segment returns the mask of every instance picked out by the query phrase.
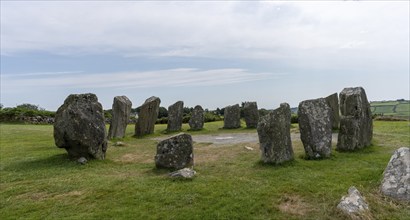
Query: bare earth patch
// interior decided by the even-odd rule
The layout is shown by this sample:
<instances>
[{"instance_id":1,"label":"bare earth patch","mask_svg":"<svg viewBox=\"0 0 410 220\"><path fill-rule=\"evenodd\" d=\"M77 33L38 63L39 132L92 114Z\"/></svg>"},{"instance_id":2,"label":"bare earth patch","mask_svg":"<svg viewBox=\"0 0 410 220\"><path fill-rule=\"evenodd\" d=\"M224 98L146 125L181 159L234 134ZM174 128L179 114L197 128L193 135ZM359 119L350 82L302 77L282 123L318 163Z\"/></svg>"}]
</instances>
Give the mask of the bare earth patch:
<instances>
[{"instance_id":1,"label":"bare earth patch","mask_svg":"<svg viewBox=\"0 0 410 220\"><path fill-rule=\"evenodd\" d=\"M303 216L307 214L312 210L312 207L301 198L297 195L284 195L278 207L281 212L287 213L293 215Z\"/></svg>"}]
</instances>

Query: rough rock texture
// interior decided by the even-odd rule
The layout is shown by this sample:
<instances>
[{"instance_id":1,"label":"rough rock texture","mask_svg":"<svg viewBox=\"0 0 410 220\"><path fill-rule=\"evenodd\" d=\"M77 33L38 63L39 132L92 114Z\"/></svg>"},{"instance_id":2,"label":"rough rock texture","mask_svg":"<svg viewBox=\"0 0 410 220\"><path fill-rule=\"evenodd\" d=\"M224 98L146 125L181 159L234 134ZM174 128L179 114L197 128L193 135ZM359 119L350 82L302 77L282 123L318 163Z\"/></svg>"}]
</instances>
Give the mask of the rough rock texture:
<instances>
[{"instance_id":1,"label":"rough rock texture","mask_svg":"<svg viewBox=\"0 0 410 220\"><path fill-rule=\"evenodd\" d=\"M343 89L339 96L340 96L340 108L341 116L339 133L338 137L337 150L342 151L350 151L363 148L370 145L373 134L373 125L371 112L369 103L364 89L360 87L354 88L347 88Z\"/></svg>"},{"instance_id":2,"label":"rough rock texture","mask_svg":"<svg viewBox=\"0 0 410 220\"><path fill-rule=\"evenodd\" d=\"M188 168L184 168L179 170L178 170L170 173L169 176L173 178L178 178L191 179L195 176L196 172L195 170Z\"/></svg>"},{"instance_id":3,"label":"rough rock texture","mask_svg":"<svg viewBox=\"0 0 410 220\"><path fill-rule=\"evenodd\" d=\"M161 100L157 97L153 96L149 98L148 98L141 107L135 127L135 135L140 137L144 135L153 133L154 129L155 123L157 119L159 111L159 107Z\"/></svg>"},{"instance_id":4,"label":"rough rock texture","mask_svg":"<svg viewBox=\"0 0 410 220\"><path fill-rule=\"evenodd\" d=\"M157 145L157 153L155 157L156 168L165 168L180 169L188 167L192 167L194 162L193 157L193 143L191 135L182 133L177 135L176 135L162 141Z\"/></svg>"},{"instance_id":5,"label":"rough rock texture","mask_svg":"<svg viewBox=\"0 0 410 220\"><path fill-rule=\"evenodd\" d=\"M238 128L241 126L240 123L240 108L239 104L234 105L225 107L224 114L224 127L222 128L229 129L233 129Z\"/></svg>"},{"instance_id":6,"label":"rough rock texture","mask_svg":"<svg viewBox=\"0 0 410 220\"><path fill-rule=\"evenodd\" d=\"M384 176L382 181L381 188L382 193L388 196L399 200L410 201L410 148L406 147L402 147L394 152L384 172L383 176Z\"/></svg>"},{"instance_id":7,"label":"rough rock texture","mask_svg":"<svg viewBox=\"0 0 410 220\"><path fill-rule=\"evenodd\" d=\"M204 122L204 112L203 108L199 105L198 105L196 106L195 106L192 112L191 117L189 121L189 125L191 130L200 130L203 128Z\"/></svg>"},{"instance_id":8,"label":"rough rock texture","mask_svg":"<svg viewBox=\"0 0 410 220\"><path fill-rule=\"evenodd\" d=\"M332 129L338 129L339 127L340 120L339 107L339 101L337 93L333 93L335 94L330 95L325 98L327 103L331 109L332 112L331 117L332 125Z\"/></svg>"},{"instance_id":9,"label":"rough rock texture","mask_svg":"<svg viewBox=\"0 0 410 220\"><path fill-rule=\"evenodd\" d=\"M279 108L275 109L267 115L260 118L257 128L259 138L261 153L261 157L262 161L266 163L270 163L279 164L294 159L294 154L293 152L290 134L291 116L291 111L289 105L286 103L282 103Z\"/></svg>"},{"instance_id":10,"label":"rough rock texture","mask_svg":"<svg viewBox=\"0 0 410 220\"><path fill-rule=\"evenodd\" d=\"M318 99L302 101L299 105L298 110L298 115L300 134L302 142L304 146L305 152L308 159L317 159L329 157L331 154L332 128L331 117L332 111L323 97Z\"/></svg>"},{"instance_id":11,"label":"rough rock texture","mask_svg":"<svg viewBox=\"0 0 410 220\"><path fill-rule=\"evenodd\" d=\"M128 124L130 116L131 111L132 103L126 96L115 96L114 99L112 107L112 118L109 129L108 136L109 139L114 138L123 138L125 135L126 128Z\"/></svg>"},{"instance_id":12,"label":"rough rock texture","mask_svg":"<svg viewBox=\"0 0 410 220\"><path fill-rule=\"evenodd\" d=\"M169 106L168 109L168 118L167 131L180 131L182 126L183 112L183 108L184 104L183 101L179 101Z\"/></svg>"},{"instance_id":13,"label":"rough rock texture","mask_svg":"<svg viewBox=\"0 0 410 220\"><path fill-rule=\"evenodd\" d=\"M103 108L95 94L87 93L89 94L72 94L67 97L62 106L60 106L56 113L54 127L54 134L55 144L60 148L65 148L71 158L77 159L83 157L87 159L93 158L100 159L104 159L107 146L106 131Z\"/></svg>"},{"instance_id":14,"label":"rough rock texture","mask_svg":"<svg viewBox=\"0 0 410 220\"><path fill-rule=\"evenodd\" d=\"M366 216L366 211L367 213L369 209L368 205L357 189L353 186L349 188L347 196L343 196L340 202L337 206L337 208L347 215L353 218L354 219L362 219L359 217L364 216Z\"/></svg>"},{"instance_id":15,"label":"rough rock texture","mask_svg":"<svg viewBox=\"0 0 410 220\"><path fill-rule=\"evenodd\" d=\"M247 128L256 128L258 123L259 118L259 114L257 104L256 102L245 102L243 110L244 110L244 116Z\"/></svg>"}]
</instances>

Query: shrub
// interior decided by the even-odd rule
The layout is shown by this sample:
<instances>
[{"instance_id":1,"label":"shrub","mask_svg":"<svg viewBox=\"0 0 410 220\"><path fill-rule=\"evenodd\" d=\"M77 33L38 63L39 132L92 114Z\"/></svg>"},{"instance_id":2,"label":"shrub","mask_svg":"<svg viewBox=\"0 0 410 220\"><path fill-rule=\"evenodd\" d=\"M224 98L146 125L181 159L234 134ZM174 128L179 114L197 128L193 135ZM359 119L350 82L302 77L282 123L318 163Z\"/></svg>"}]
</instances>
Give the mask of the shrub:
<instances>
[{"instance_id":1,"label":"shrub","mask_svg":"<svg viewBox=\"0 0 410 220\"><path fill-rule=\"evenodd\" d=\"M298 115L296 114L292 114L291 117L291 123L298 123Z\"/></svg>"}]
</instances>

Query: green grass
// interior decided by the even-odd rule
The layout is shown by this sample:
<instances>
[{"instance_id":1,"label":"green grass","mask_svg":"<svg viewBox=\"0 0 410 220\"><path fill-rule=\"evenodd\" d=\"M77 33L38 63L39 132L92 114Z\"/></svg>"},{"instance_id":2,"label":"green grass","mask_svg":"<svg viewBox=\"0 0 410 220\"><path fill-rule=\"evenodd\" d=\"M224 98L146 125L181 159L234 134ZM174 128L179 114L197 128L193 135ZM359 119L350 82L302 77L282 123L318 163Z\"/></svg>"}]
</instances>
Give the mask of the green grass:
<instances>
[{"instance_id":1,"label":"green grass","mask_svg":"<svg viewBox=\"0 0 410 220\"><path fill-rule=\"evenodd\" d=\"M371 107L371 110L373 114L377 114L387 116L391 116L403 118L408 119L410 119L410 101L380 101L378 102L372 102L370 103Z\"/></svg>"},{"instance_id":2,"label":"green grass","mask_svg":"<svg viewBox=\"0 0 410 220\"><path fill-rule=\"evenodd\" d=\"M355 153L341 153L334 151L331 159L315 161L300 159L304 155L301 141L293 141L295 160L279 167L259 163L259 150L249 151L245 149L243 144L217 146L206 144L194 144L196 178L190 181L172 180L167 177L167 171L155 169L153 160L156 150L156 142L150 137L165 136L166 125L157 125L154 134L144 138L132 138L134 126L128 126L127 137L121 140L127 145L123 147L109 147L105 161L91 161L83 166L69 160L64 149L57 148L54 144L52 125L24 125L0 124L0 219L191 219L346 219L335 208L341 197L347 193L347 189L353 185L359 189L370 205L372 217L376 219L407 219L410 214L410 207L408 203L395 202L381 195L379 189L382 173L393 151L402 146L410 146L410 127L408 122L386 122L376 121L374 125L374 145ZM222 122L205 123L205 130L187 133L196 134L211 134L227 132L256 132L255 129L242 129L230 130L220 129ZM258 144L245 144L257 149ZM185 124L183 128L186 132L188 128Z\"/></svg>"}]
</instances>

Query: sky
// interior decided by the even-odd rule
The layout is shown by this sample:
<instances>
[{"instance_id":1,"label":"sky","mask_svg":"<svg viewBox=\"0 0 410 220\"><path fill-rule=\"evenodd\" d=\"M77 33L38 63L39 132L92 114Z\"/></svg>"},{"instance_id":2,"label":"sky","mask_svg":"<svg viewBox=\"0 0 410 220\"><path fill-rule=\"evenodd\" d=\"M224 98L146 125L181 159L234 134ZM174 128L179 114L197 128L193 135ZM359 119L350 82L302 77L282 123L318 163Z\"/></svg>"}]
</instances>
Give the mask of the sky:
<instances>
[{"instance_id":1,"label":"sky","mask_svg":"<svg viewBox=\"0 0 410 220\"><path fill-rule=\"evenodd\" d=\"M150 96L160 96L162 106L166 107L180 100L190 107L200 104L203 108L214 109L247 101L256 101L259 108L273 109L286 102L295 107L303 100L325 97L344 88L362 86L365 90L370 101L403 99L410 99L409 41L409 1L262 1L202 1L198 2L176 1L144 2L126 1L1 1L0 21L1 65L1 103L8 108L24 103L31 103L49 110L57 110L69 94L95 93L105 109L111 109L114 96L125 95L133 102L133 107L138 107Z\"/></svg>"}]
</instances>

